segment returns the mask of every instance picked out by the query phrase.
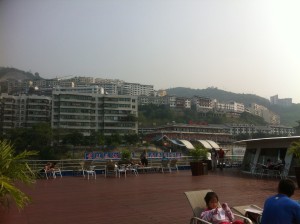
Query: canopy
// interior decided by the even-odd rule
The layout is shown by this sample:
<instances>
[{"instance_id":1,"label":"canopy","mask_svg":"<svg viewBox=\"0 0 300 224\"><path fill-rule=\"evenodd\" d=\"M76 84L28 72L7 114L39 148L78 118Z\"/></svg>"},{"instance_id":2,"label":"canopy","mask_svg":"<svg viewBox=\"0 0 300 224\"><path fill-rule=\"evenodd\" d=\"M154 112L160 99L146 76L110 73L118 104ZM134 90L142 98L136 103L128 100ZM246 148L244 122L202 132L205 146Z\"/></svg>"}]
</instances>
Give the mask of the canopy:
<instances>
[{"instance_id":1,"label":"canopy","mask_svg":"<svg viewBox=\"0 0 300 224\"><path fill-rule=\"evenodd\" d=\"M194 147L189 141L185 140L178 140L181 142L185 145L187 149L194 149Z\"/></svg>"},{"instance_id":2,"label":"canopy","mask_svg":"<svg viewBox=\"0 0 300 224\"><path fill-rule=\"evenodd\" d=\"M203 146L204 147L207 149L212 149L212 147L207 141L203 140L198 140L196 141L200 142Z\"/></svg>"},{"instance_id":3,"label":"canopy","mask_svg":"<svg viewBox=\"0 0 300 224\"><path fill-rule=\"evenodd\" d=\"M210 140L206 140L206 142L208 142L211 146L213 148L218 149L221 147L215 142Z\"/></svg>"}]
</instances>

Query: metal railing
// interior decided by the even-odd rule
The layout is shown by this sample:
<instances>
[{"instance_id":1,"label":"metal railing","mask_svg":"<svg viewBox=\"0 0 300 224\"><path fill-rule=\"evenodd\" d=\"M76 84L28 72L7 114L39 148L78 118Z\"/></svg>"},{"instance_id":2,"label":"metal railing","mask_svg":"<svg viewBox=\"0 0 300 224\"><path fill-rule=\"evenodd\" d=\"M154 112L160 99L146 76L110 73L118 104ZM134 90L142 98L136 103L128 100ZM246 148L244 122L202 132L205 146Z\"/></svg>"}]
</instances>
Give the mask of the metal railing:
<instances>
[{"instance_id":1,"label":"metal railing","mask_svg":"<svg viewBox=\"0 0 300 224\"><path fill-rule=\"evenodd\" d=\"M54 166L58 167L63 171L77 171L81 170L82 167L82 163L87 160L81 159L64 159L60 160L27 160L28 165L30 166L33 171L37 172L43 169L47 163L47 162L51 162L57 164ZM225 156L224 163L229 167L234 166L238 166L242 163L243 157L244 156L233 156L229 155L231 156ZM167 158L170 159L177 159L177 164L179 168L182 167L186 167L190 166L190 161L192 160L190 156L182 156L179 158ZM151 167L157 167L161 165L162 158L158 157L154 157L152 158L148 158L148 166ZM107 161L112 160L110 159L96 159L94 160L93 161L93 165L99 168L100 168L104 167ZM121 159L111 159L117 162ZM135 160L139 160L139 158L132 158Z\"/></svg>"}]
</instances>

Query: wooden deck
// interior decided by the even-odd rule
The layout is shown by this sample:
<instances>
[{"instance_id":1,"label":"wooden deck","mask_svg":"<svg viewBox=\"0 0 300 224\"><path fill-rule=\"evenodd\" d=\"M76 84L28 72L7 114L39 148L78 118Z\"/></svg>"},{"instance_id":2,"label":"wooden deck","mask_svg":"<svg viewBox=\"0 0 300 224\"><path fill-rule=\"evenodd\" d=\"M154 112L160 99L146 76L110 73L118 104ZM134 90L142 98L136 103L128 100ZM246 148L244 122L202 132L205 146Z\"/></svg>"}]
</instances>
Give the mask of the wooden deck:
<instances>
[{"instance_id":1,"label":"wooden deck","mask_svg":"<svg viewBox=\"0 0 300 224\"><path fill-rule=\"evenodd\" d=\"M189 223L192 212L190 206L183 192L187 191L210 188L217 192L221 202L227 202L231 207L234 206L248 204L255 204L262 207L265 198L275 193L277 186L279 180L254 178L240 173L237 169L229 168L222 171L211 172L207 175L192 177L190 170L183 170L178 172L166 173L146 173L136 176L128 174L126 180L124 177L118 178L112 177L104 178L104 175L97 175L97 179L86 180L81 176L76 177L70 176L66 176L59 178L46 180L42 179L30 187L22 187L22 189L32 197L32 203L23 210L19 212L13 205L9 211L0 211L0 223L11 224L95 224L117 223L144 224L152 223L177 224ZM300 199L300 190L297 189L293 198Z\"/></svg>"}]
</instances>

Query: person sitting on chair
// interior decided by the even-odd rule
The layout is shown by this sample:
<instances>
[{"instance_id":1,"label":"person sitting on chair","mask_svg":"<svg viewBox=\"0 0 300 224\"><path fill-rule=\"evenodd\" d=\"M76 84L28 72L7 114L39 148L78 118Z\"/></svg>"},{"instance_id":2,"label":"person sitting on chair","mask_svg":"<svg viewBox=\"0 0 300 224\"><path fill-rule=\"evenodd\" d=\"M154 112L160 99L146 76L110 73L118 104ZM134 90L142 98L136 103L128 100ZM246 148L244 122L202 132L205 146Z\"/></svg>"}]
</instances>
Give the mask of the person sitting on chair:
<instances>
[{"instance_id":1,"label":"person sitting on chair","mask_svg":"<svg viewBox=\"0 0 300 224\"><path fill-rule=\"evenodd\" d=\"M206 203L207 207L207 209L201 213L200 218L213 224L243 224L243 222L238 220L234 221L234 216L232 212L227 203L222 203L222 208L218 208L219 202L218 195L214 192L208 192L205 197L204 199Z\"/></svg>"},{"instance_id":2,"label":"person sitting on chair","mask_svg":"<svg viewBox=\"0 0 300 224\"><path fill-rule=\"evenodd\" d=\"M55 164L50 162L48 162L45 166L44 168L45 172L50 172L54 171Z\"/></svg>"}]
</instances>

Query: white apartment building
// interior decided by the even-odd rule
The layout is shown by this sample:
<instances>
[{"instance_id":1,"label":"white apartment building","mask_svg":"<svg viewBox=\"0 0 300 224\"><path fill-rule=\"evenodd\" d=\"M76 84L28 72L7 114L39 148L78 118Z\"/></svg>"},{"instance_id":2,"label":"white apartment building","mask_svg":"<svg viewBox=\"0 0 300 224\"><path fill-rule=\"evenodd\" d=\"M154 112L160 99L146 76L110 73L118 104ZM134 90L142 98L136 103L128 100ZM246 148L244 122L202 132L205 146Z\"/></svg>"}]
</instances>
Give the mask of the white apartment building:
<instances>
[{"instance_id":1,"label":"white apartment building","mask_svg":"<svg viewBox=\"0 0 300 224\"><path fill-rule=\"evenodd\" d=\"M140 95L148 96L153 96L154 92L153 87L153 85L144 85L137 83L126 83L126 82L121 85L119 94L122 95L123 95L142 96Z\"/></svg>"},{"instance_id":2,"label":"white apartment building","mask_svg":"<svg viewBox=\"0 0 300 224\"><path fill-rule=\"evenodd\" d=\"M66 87L58 86L54 87L53 91L68 92L87 93L104 94L104 88L101 87L97 85L89 85L91 86L70 87Z\"/></svg>"},{"instance_id":3,"label":"white apartment building","mask_svg":"<svg viewBox=\"0 0 300 224\"><path fill-rule=\"evenodd\" d=\"M116 133L121 135L137 133L137 124L138 110L137 97L133 96L115 95L107 95L96 93L81 93L69 91L64 91L54 90L52 94L53 98L52 119L52 128L62 128L70 131L75 130L80 132L87 136L91 134L93 131L97 131L101 132L105 135L110 135Z\"/></svg>"},{"instance_id":4,"label":"white apartment building","mask_svg":"<svg viewBox=\"0 0 300 224\"><path fill-rule=\"evenodd\" d=\"M46 96L28 95L23 94L19 95L9 95L3 92L1 95L1 127L3 132L5 132L9 129L13 128L30 127L37 123L46 122L50 123L51 119L51 113L52 101L51 97Z\"/></svg>"},{"instance_id":5,"label":"white apartment building","mask_svg":"<svg viewBox=\"0 0 300 224\"><path fill-rule=\"evenodd\" d=\"M280 116L274 113L267 108L261 105L254 103L252 103L248 109L252 114L262 117L264 120L270 124L274 124L275 125L280 124Z\"/></svg>"},{"instance_id":6,"label":"white apartment building","mask_svg":"<svg viewBox=\"0 0 300 224\"><path fill-rule=\"evenodd\" d=\"M245 110L244 104L235 102L225 103L221 103L217 102L216 105L216 109L220 111L228 112L243 113Z\"/></svg>"}]
</instances>

